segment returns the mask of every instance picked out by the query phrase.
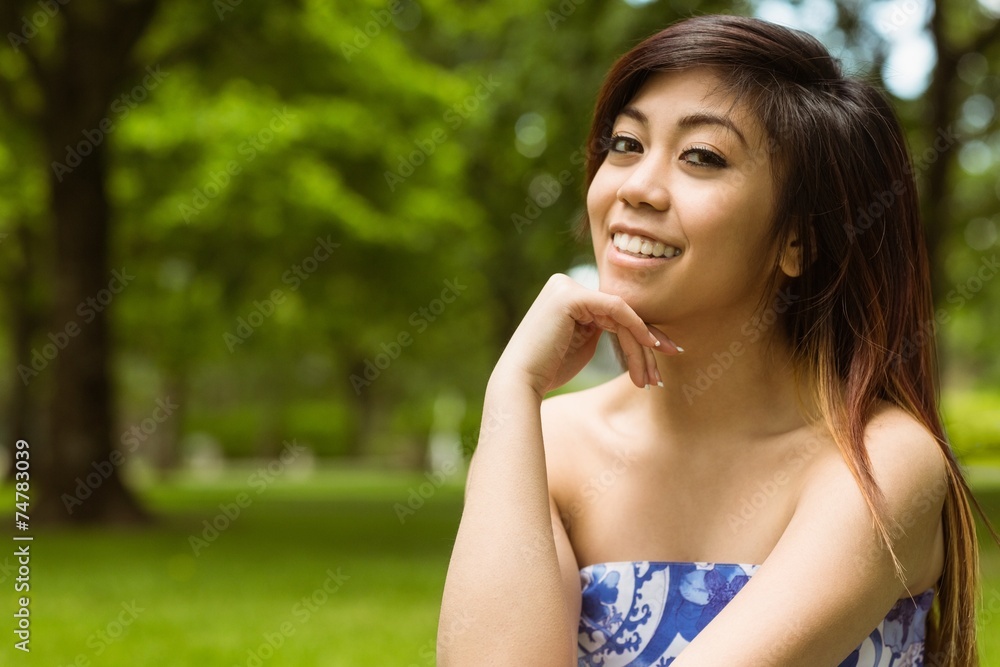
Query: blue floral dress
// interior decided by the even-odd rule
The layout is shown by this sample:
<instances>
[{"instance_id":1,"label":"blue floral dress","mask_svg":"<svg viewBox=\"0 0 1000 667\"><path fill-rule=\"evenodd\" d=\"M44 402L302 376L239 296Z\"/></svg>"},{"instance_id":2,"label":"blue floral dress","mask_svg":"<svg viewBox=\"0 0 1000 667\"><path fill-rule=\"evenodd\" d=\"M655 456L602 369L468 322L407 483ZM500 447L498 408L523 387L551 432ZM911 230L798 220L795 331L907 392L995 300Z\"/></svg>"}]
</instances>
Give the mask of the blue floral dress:
<instances>
[{"instance_id":1,"label":"blue floral dress","mask_svg":"<svg viewBox=\"0 0 1000 667\"><path fill-rule=\"evenodd\" d=\"M582 609L578 637L578 667L669 667L680 653L743 587L760 566L756 565L637 561L595 564L581 569ZM935 593L931 588L912 599L900 599L884 619L839 667L922 667L924 663L924 644L927 616Z\"/></svg>"}]
</instances>

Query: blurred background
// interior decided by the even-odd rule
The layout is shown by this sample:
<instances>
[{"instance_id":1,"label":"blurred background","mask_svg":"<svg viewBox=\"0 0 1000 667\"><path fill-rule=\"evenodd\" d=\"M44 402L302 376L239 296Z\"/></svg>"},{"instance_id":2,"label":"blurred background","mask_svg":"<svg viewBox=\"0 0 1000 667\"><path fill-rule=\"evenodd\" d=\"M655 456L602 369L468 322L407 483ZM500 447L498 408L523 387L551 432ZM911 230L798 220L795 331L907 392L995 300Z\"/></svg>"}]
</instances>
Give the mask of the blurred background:
<instances>
[{"instance_id":1,"label":"blurred background","mask_svg":"<svg viewBox=\"0 0 1000 667\"><path fill-rule=\"evenodd\" d=\"M599 82L616 56L676 18L715 12L757 15L819 36L850 72L875 79L890 93L908 133L923 201L934 275L945 417L956 450L987 513L1000 520L1000 287L997 274L1000 59L1000 4L997 0L779 1L617 0L299 0L4 0L0 16L0 319L0 466L4 516L26 509L28 527L10 533L31 536L30 592L19 592L16 556L0 556L6 626L23 595L30 595L30 655L14 649L10 631L0 650L4 665L432 665L441 586L460 511L465 462L475 446L486 379L507 338L548 276L557 271L592 280L592 251L572 234L583 204L583 144ZM983 542L983 664L1000 663L1000 559L996 546ZM14 507L17 440L30 452L29 506ZM616 371L606 349L569 390L598 382Z\"/></svg>"}]
</instances>

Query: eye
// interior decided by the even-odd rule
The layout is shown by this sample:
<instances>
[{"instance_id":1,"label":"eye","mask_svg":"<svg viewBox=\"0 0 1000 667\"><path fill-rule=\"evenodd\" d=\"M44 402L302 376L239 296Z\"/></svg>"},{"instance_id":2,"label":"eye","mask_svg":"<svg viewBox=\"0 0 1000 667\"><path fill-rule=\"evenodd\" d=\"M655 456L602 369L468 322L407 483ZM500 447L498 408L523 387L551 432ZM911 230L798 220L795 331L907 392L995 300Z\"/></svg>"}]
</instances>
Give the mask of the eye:
<instances>
[{"instance_id":1,"label":"eye","mask_svg":"<svg viewBox=\"0 0 1000 667\"><path fill-rule=\"evenodd\" d=\"M606 139L605 142L606 150L615 153L623 154L628 153L643 153L643 148L640 142L633 137L618 134Z\"/></svg>"},{"instance_id":2,"label":"eye","mask_svg":"<svg viewBox=\"0 0 1000 667\"><path fill-rule=\"evenodd\" d=\"M726 167L727 163L725 159L717 153L705 147L695 147L686 150L681 154L680 158L693 166L699 167L720 168Z\"/></svg>"}]
</instances>

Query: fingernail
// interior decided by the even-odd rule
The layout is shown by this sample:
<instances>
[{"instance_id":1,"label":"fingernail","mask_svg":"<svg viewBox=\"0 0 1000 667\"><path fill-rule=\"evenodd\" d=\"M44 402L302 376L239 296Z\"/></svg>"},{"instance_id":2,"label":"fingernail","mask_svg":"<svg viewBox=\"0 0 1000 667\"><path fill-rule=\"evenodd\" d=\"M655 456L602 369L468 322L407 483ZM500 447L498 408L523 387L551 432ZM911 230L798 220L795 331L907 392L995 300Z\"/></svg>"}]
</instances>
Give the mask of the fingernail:
<instances>
[{"instance_id":1,"label":"fingernail","mask_svg":"<svg viewBox=\"0 0 1000 667\"><path fill-rule=\"evenodd\" d=\"M645 390L649 390L651 386L650 384L646 384L644 388Z\"/></svg>"},{"instance_id":2,"label":"fingernail","mask_svg":"<svg viewBox=\"0 0 1000 667\"><path fill-rule=\"evenodd\" d=\"M665 386L663 382L662 381L658 381L657 384L660 388L664 388Z\"/></svg>"},{"instance_id":3,"label":"fingernail","mask_svg":"<svg viewBox=\"0 0 1000 667\"><path fill-rule=\"evenodd\" d=\"M683 348L681 347L675 342L671 338L661 331L658 332L663 335L667 342L679 352L684 352ZM654 338L656 341L656 346L658 347L662 346L660 340L654 336Z\"/></svg>"}]
</instances>

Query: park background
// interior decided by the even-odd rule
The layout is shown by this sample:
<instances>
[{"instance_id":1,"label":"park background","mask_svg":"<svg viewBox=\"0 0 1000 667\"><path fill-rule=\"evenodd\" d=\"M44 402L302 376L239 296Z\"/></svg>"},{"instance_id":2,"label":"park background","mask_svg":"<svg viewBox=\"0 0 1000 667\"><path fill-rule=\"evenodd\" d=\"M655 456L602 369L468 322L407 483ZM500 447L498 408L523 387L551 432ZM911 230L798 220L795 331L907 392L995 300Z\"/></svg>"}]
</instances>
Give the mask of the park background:
<instances>
[{"instance_id":1,"label":"park background","mask_svg":"<svg viewBox=\"0 0 1000 667\"><path fill-rule=\"evenodd\" d=\"M440 592L461 507L464 461L475 445L485 381L505 342L547 277L558 270L592 280L590 252L570 232L581 211L583 143L599 81L616 55L676 18L713 12L759 15L820 36L850 71L879 81L893 97L914 153L935 277L944 411L953 445L989 515L1000 521L1000 281L992 280L998 234L1000 1L778 1L472 0L4 0L0 13L0 363L2 512L13 536L15 441L30 444L31 626L31 654L14 651L16 544L0 549L0 662L5 665L432 665ZM983 539L982 637L986 665L1000 664L1000 549ZM603 355L570 388L598 382L614 369Z\"/></svg>"}]
</instances>

